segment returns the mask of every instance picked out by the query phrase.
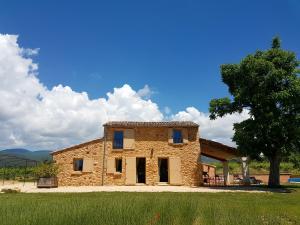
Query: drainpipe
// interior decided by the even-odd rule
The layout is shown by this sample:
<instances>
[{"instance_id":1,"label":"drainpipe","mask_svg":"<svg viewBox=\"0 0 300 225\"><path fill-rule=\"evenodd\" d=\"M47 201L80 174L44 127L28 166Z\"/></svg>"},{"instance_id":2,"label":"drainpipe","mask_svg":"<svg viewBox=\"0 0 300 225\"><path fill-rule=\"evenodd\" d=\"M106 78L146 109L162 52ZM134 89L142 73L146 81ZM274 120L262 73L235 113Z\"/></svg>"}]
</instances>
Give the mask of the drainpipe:
<instances>
[{"instance_id":1,"label":"drainpipe","mask_svg":"<svg viewBox=\"0 0 300 225\"><path fill-rule=\"evenodd\" d=\"M103 147L104 145L103 154L103 158L102 173L102 186L104 186L104 168L105 162L106 148L106 139L107 137L106 126L104 126L104 143Z\"/></svg>"}]
</instances>

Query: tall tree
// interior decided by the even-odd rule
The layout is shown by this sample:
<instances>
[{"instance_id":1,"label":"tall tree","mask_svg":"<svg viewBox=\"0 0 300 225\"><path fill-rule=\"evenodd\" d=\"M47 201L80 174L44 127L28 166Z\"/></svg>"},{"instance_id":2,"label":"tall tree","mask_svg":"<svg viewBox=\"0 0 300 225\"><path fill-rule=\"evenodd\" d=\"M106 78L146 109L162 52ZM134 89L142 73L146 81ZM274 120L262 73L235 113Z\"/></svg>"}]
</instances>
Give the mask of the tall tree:
<instances>
[{"instance_id":1,"label":"tall tree","mask_svg":"<svg viewBox=\"0 0 300 225\"><path fill-rule=\"evenodd\" d=\"M212 119L236 112L240 113L244 110L248 110L250 118L238 123L234 124L234 132L233 141L237 142L238 150L242 153L253 158L257 158L262 152L268 159L270 164L269 187L280 186L280 173L279 168L282 158L287 156L293 152L300 151L300 93L299 62L296 57L295 53L281 49L280 40L277 36L273 40L271 49L264 51L257 51L253 54L247 56L238 64L227 64L221 66L221 73L223 82L228 86L229 92L232 96L231 98L223 98L210 100L210 118Z\"/></svg>"}]
</instances>

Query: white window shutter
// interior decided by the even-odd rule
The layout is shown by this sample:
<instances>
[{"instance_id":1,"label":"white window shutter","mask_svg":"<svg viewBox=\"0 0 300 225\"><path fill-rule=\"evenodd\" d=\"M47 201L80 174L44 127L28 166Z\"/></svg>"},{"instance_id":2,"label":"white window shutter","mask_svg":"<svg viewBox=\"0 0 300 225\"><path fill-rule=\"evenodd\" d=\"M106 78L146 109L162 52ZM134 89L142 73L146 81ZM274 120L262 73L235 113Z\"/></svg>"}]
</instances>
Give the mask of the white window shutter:
<instances>
[{"instance_id":1,"label":"white window shutter","mask_svg":"<svg viewBox=\"0 0 300 225\"><path fill-rule=\"evenodd\" d=\"M169 177L170 179L170 184L173 185L181 185L182 183L181 165L181 158L179 157L170 157L169 160L169 169L170 173Z\"/></svg>"},{"instance_id":2,"label":"white window shutter","mask_svg":"<svg viewBox=\"0 0 300 225\"><path fill-rule=\"evenodd\" d=\"M135 141L135 134L134 129L125 129L124 132L124 138L123 149L134 149Z\"/></svg>"},{"instance_id":3,"label":"white window shutter","mask_svg":"<svg viewBox=\"0 0 300 225\"><path fill-rule=\"evenodd\" d=\"M188 143L188 130L189 129L186 128L182 129L182 131L183 143Z\"/></svg>"},{"instance_id":4,"label":"white window shutter","mask_svg":"<svg viewBox=\"0 0 300 225\"><path fill-rule=\"evenodd\" d=\"M115 173L116 172L115 163L115 158L108 158L107 161L107 173Z\"/></svg>"},{"instance_id":5,"label":"white window shutter","mask_svg":"<svg viewBox=\"0 0 300 225\"><path fill-rule=\"evenodd\" d=\"M168 141L171 145L173 142L173 130L174 129L170 128L168 130Z\"/></svg>"},{"instance_id":6,"label":"white window shutter","mask_svg":"<svg viewBox=\"0 0 300 225\"><path fill-rule=\"evenodd\" d=\"M125 181L126 185L132 185L136 184L136 158L134 157L126 157L126 179Z\"/></svg>"},{"instance_id":7,"label":"white window shutter","mask_svg":"<svg viewBox=\"0 0 300 225\"><path fill-rule=\"evenodd\" d=\"M83 167L82 172L93 172L93 167L94 167L93 163L94 165L94 160L91 158L84 158L83 161Z\"/></svg>"}]
</instances>

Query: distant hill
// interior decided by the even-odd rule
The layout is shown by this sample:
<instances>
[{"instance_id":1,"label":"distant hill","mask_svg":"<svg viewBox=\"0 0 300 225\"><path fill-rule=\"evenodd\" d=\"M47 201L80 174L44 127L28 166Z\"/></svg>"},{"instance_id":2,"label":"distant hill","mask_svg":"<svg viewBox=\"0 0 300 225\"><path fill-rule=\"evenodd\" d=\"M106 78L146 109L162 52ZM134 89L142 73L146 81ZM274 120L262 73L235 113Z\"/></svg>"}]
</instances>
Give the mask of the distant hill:
<instances>
[{"instance_id":1,"label":"distant hill","mask_svg":"<svg viewBox=\"0 0 300 225\"><path fill-rule=\"evenodd\" d=\"M35 160L40 161L51 160L52 158L52 156L50 154L51 151L47 150L41 150L33 151L25 149L19 149L15 148L17 149L8 149L2 150L1 149L0 154L3 153L11 155L19 156L20 157Z\"/></svg>"},{"instance_id":2,"label":"distant hill","mask_svg":"<svg viewBox=\"0 0 300 225\"><path fill-rule=\"evenodd\" d=\"M47 150L42 150L32 151L27 149L17 148L15 149L10 149L0 150L0 154L2 153L14 155L29 159L31 159L39 161L51 160L52 158L51 154L50 156L51 151ZM205 156L201 156L201 161L205 163L209 163L218 162L220 161Z\"/></svg>"}]
</instances>

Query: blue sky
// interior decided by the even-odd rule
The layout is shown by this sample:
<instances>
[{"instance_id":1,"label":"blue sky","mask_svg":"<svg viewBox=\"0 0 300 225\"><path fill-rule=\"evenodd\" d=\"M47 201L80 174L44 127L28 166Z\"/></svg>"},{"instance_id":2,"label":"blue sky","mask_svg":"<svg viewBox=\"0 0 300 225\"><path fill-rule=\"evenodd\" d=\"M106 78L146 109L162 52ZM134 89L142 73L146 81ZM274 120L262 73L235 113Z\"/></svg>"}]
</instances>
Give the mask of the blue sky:
<instances>
[{"instance_id":1,"label":"blue sky","mask_svg":"<svg viewBox=\"0 0 300 225\"><path fill-rule=\"evenodd\" d=\"M273 37L277 35L281 36L283 48L295 51L299 59L300 47L300 2L295 0L277 1L238 0L234 1L66 1L10 1L1 1L0 15L0 148L23 147L33 149L57 149L103 136L102 124L110 120L136 120L140 121L189 120L199 124L201 137L232 145L233 125L249 117L247 112L230 115L211 121L208 113L209 101L213 98L228 96L227 87L222 83L219 69L221 64L230 63L238 63L242 58L258 49L269 49ZM140 93L152 94L150 100ZM172 111L166 114L165 107ZM29 49L40 49L35 52Z\"/></svg>"},{"instance_id":2,"label":"blue sky","mask_svg":"<svg viewBox=\"0 0 300 225\"><path fill-rule=\"evenodd\" d=\"M39 78L46 86L51 87L58 84L68 85L77 91L87 91L91 98L96 98L103 95L115 87L119 87L126 83L137 90L148 84L155 93L152 98L161 108L168 106L175 112L189 106L193 106L207 113L210 99L227 95L227 90L220 80L219 66L224 63L237 63L241 58L257 49L264 49L269 47L272 37L279 34L282 39L284 48L291 49L299 55L300 51L299 41L300 37L300 5L297 0L279 1L161 1L25 1L1 1L0 16L0 33L19 34L19 42L21 46L31 48L40 48L39 55L33 59L39 64Z\"/></svg>"}]
</instances>

